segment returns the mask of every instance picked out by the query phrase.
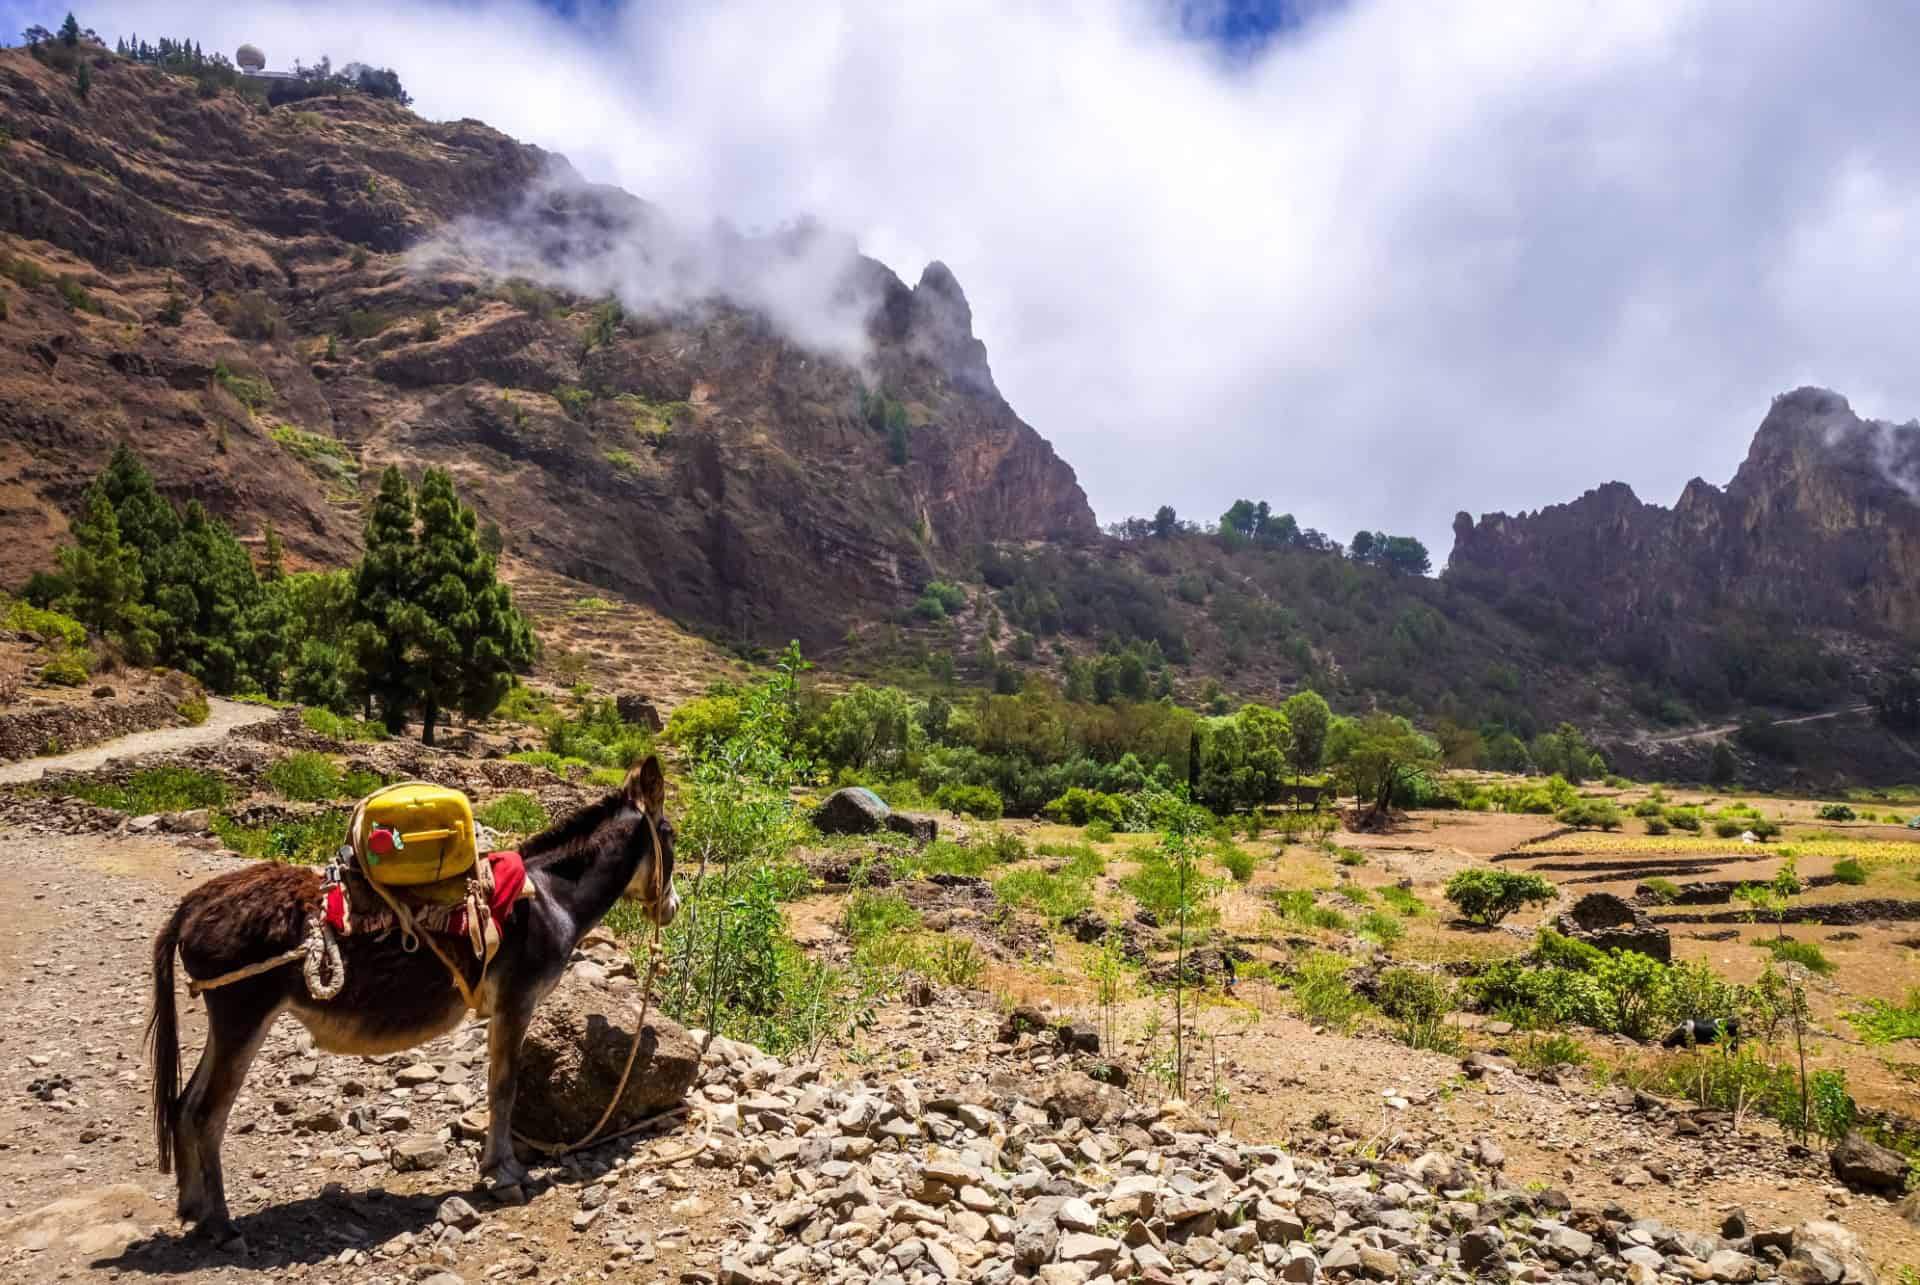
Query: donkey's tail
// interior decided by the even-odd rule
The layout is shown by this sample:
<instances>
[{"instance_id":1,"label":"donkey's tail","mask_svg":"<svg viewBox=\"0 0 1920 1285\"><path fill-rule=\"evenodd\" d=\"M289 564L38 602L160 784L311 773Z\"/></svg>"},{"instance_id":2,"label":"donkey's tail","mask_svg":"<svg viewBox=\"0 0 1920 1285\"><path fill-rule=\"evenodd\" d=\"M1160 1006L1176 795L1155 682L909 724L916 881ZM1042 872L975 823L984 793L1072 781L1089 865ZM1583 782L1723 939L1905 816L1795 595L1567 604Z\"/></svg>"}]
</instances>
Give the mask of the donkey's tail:
<instances>
[{"instance_id":1,"label":"donkey's tail","mask_svg":"<svg viewBox=\"0 0 1920 1285\"><path fill-rule=\"evenodd\" d=\"M186 910L184 902L161 930L154 942L152 1007L146 1034L152 1065L152 1104L160 1173L171 1173L177 1131L180 1089L180 1063L174 986L176 950Z\"/></svg>"}]
</instances>

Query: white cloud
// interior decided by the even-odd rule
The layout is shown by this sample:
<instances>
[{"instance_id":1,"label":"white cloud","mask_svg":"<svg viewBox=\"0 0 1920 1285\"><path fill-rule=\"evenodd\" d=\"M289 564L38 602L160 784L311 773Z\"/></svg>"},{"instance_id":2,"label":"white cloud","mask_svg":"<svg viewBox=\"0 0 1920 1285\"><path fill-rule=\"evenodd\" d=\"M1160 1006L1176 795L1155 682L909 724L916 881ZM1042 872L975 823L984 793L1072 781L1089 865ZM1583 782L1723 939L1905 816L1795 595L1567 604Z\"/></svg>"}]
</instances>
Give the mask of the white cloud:
<instances>
[{"instance_id":1,"label":"white cloud","mask_svg":"<svg viewBox=\"0 0 1920 1285\"><path fill-rule=\"evenodd\" d=\"M936 256L956 271L1007 398L1073 462L1104 519L1172 503L1196 517L1216 514L1238 495L1261 496L1342 538L1361 524L1420 533L1443 555L1454 510L1535 507L1616 477L1667 503L1692 473L1725 481L1774 393L1802 382L1831 383L1864 412L1904 419L1920 411L1920 375L1906 339L1920 288L1920 138L1903 96L1920 10L1859 0L1756 10L1727 0L1357 0L1243 63L1176 36L1150 0L1055 0L1051 3L684 0L618 10L585 27L525 3L156 3L99 5L87 18L106 34L193 32L210 48L258 42L276 63L320 55L396 65L426 115L478 117L687 218L770 228L807 214L848 232L911 281Z\"/></svg>"}]
</instances>

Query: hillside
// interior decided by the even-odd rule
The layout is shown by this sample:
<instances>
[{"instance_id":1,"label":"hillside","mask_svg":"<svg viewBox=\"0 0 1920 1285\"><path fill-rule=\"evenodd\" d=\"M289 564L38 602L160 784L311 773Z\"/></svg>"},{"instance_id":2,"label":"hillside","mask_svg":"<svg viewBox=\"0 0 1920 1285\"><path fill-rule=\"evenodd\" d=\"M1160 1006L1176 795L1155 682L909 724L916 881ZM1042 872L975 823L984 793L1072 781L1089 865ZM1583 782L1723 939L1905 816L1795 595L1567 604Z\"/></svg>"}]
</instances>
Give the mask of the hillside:
<instances>
[{"instance_id":1,"label":"hillside","mask_svg":"<svg viewBox=\"0 0 1920 1285\"><path fill-rule=\"evenodd\" d=\"M864 309L865 371L787 341L761 316L718 296L631 318L569 292L496 276L451 250L427 262L403 253L459 220L531 219L553 246L602 237L641 257L662 248L654 214L631 196L583 184L563 162L471 121L435 125L395 104L348 93L275 110L229 90L206 97L187 79L98 53L88 96L23 50L0 52L0 229L8 234L8 314L0 326L0 577L15 582L46 562L85 483L118 438L133 442L171 495L198 498L248 536L272 520L298 557L338 563L357 542L359 481L387 464L445 465L506 537L509 554L649 604L712 634L762 641L796 635L813 647L839 639L848 618L902 607L929 577L940 550L988 539L1091 539L1095 523L1071 471L996 393L959 284L937 263L911 289L874 261L847 257L832 288ZM801 237L736 247L768 273L812 262Z\"/></svg>"}]
</instances>

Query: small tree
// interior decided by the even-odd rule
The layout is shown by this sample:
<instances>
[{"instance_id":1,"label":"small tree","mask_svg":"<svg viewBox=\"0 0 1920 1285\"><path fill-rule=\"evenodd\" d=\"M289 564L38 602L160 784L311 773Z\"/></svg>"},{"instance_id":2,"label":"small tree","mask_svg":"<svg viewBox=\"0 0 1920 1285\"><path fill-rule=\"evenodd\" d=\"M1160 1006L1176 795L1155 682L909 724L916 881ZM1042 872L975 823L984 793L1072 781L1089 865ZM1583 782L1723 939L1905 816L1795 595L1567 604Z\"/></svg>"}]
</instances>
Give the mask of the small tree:
<instances>
[{"instance_id":1,"label":"small tree","mask_svg":"<svg viewBox=\"0 0 1920 1285\"><path fill-rule=\"evenodd\" d=\"M398 468L390 465L384 472L365 527L365 554L355 574L349 643L358 671L365 676L364 699L374 705L391 733L403 732L411 695L408 671L407 640L401 616L411 599L416 548L412 489Z\"/></svg>"},{"instance_id":2,"label":"small tree","mask_svg":"<svg viewBox=\"0 0 1920 1285\"><path fill-rule=\"evenodd\" d=\"M1296 786L1300 777L1317 772L1324 761L1332 715L1327 702L1315 691L1307 688L1289 697L1281 707L1291 732L1287 758Z\"/></svg>"},{"instance_id":3,"label":"small tree","mask_svg":"<svg viewBox=\"0 0 1920 1285\"><path fill-rule=\"evenodd\" d=\"M81 37L81 29L74 14L69 10L59 30L59 38L61 43L68 48L77 47Z\"/></svg>"},{"instance_id":4,"label":"small tree","mask_svg":"<svg viewBox=\"0 0 1920 1285\"><path fill-rule=\"evenodd\" d=\"M1724 786L1734 783L1738 774L1738 763L1731 748L1725 740L1714 742L1710 758L1708 776L1711 783L1717 786Z\"/></svg>"},{"instance_id":5,"label":"small tree","mask_svg":"<svg viewBox=\"0 0 1920 1285\"><path fill-rule=\"evenodd\" d=\"M1156 511L1152 521L1152 534L1156 537L1164 539L1170 536L1179 526L1175 509L1169 505L1161 505Z\"/></svg>"},{"instance_id":6,"label":"small tree","mask_svg":"<svg viewBox=\"0 0 1920 1285\"><path fill-rule=\"evenodd\" d=\"M119 637L140 657L150 652L153 639L142 603L144 585L138 550L122 542L118 521L105 488L98 480L87 492L84 513L71 525L76 544L58 550L57 559L70 590L58 606L100 634Z\"/></svg>"},{"instance_id":7,"label":"small tree","mask_svg":"<svg viewBox=\"0 0 1920 1285\"><path fill-rule=\"evenodd\" d=\"M1163 924L1172 923L1176 937L1176 960L1173 983L1175 1065L1172 1086L1176 1096L1186 1097L1184 1011L1185 963L1191 930L1210 923L1217 915L1210 905L1219 883L1201 874L1202 842L1207 827L1205 811L1181 798L1169 801L1162 810L1162 840L1155 850L1145 855L1138 870L1126 884L1141 906Z\"/></svg>"},{"instance_id":8,"label":"small tree","mask_svg":"<svg viewBox=\"0 0 1920 1285\"><path fill-rule=\"evenodd\" d=\"M1443 890L1445 896L1469 922L1489 926L1495 925L1525 905L1552 901L1557 894L1553 885L1541 876L1486 868L1460 870L1449 879Z\"/></svg>"},{"instance_id":9,"label":"small tree","mask_svg":"<svg viewBox=\"0 0 1920 1285\"><path fill-rule=\"evenodd\" d=\"M1439 765L1439 746L1415 730L1406 719L1376 712L1358 720L1341 720L1329 734L1328 753L1338 781L1355 795L1356 802L1370 803L1367 819L1370 823L1388 814L1396 800Z\"/></svg>"}]
</instances>

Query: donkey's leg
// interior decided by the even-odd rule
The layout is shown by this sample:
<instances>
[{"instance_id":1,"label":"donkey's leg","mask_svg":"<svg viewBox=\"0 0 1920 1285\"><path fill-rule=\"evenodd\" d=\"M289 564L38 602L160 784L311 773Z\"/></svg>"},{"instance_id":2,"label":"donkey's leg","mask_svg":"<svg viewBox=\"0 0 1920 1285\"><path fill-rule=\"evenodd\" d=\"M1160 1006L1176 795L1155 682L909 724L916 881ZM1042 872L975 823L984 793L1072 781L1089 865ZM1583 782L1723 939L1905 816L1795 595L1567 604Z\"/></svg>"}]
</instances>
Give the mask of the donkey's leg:
<instances>
[{"instance_id":1,"label":"donkey's leg","mask_svg":"<svg viewBox=\"0 0 1920 1285\"><path fill-rule=\"evenodd\" d=\"M205 1049L180 1106L180 1217L195 1221L204 1231L220 1231L230 1226L220 1151L229 1115L251 1065L284 1001L280 989L264 978L265 985L242 983L207 994L208 1037Z\"/></svg>"},{"instance_id":2,"label":"donkey's leg","mask_svg":"<svg viewBox=\"0 0 1920 1285\"><path fill-rule=\"evenodd\" d=\"M516 1185L528 1180L528 1170L515 1158L512 1134L512 1116L517 1087L517 1065L523 1039L531 1020L534 1004L533 997L499 996L489 1026L489 1117L487 1138L480 1161L481 1176L498 1185Z\"/></svg>"}]
</instances>

